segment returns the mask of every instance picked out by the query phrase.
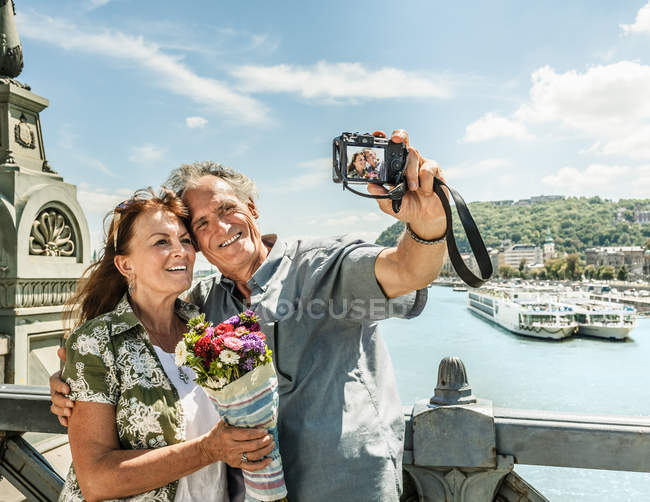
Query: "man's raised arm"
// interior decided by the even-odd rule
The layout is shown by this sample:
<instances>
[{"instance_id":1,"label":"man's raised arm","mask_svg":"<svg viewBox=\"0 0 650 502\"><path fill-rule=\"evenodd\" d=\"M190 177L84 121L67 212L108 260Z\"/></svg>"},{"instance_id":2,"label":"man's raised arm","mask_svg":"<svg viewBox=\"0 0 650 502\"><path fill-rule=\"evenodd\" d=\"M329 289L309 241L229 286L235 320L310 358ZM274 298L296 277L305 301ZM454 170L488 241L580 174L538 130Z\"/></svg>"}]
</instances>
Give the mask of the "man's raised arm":
<instances>
[{"instance_id":1,"label":"man's raised arm","mask_svg":"<svg viewBox=\"0 0 650 502\"><path fill-rule=\"evenodd\" d=\"M434 161L422 158L414 148L409 148L406 171L406 177L408 184L408 192L404 195L400 212L396 214L392 209L392 202L388 199L377 199L380 208L386 213L406 223L412 232L405 232L401 237L396 247L386 249L379 254L375 264L375 274L378 281L387 297L394 298L418 289L424 288L437 277L441 269L446 250L445 234L446 230L446 218L442 204L438 196L433 191L434 177L444 180L439 165ZM405 141L408 147L408 137L405 131L394 131L391 141ZM368 184L368 191L375 195L386 193L386 189L378 185Z\"/></svg>"}]
</instances>

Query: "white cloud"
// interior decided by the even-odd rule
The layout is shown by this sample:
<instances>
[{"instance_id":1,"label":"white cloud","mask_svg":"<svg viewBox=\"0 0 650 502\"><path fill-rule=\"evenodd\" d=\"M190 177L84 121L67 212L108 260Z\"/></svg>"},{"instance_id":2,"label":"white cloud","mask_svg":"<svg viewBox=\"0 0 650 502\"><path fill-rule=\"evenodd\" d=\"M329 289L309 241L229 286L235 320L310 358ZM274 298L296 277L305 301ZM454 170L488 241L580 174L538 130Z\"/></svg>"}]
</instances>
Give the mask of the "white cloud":
<instances>
[{"instance_id":1,"label":"white cloud","mask_svg":"<svg viewBox=\"0 0 650 502\"><path fill-rule=\"evenodd\" d=\"M363 99L416 98L448 98L451 94L451 85L442 79L423 76L419 73L409 72L396 68L386 67L375 70L365 68L361 63L332 63L321 61L312 66L277 65L273 66L255 66L249 65L236 68L231 71L232 75L239 79L244 89L252 92L283 93L295 93L305 98L331 99L336 100Z\"/></svg>"},{"instance_id":2,"label":"white cloud","mask_svg":"<svg viewBox=\"0 0 650 502\"><path fill-rule=\"evenodd\" d=\"M623 165L592 164L582 170L572 167L564 167L555 172L543 177L541 181L544 185L554 188L560 193L568 193L574 195L598 195L612 198L631 197L646 197L650 191L650 166L635 167Z\"/></svg>"},{"instance_id":3,"label":"white cloud","mask_svg":"<svg viewBox=\"0 0 650 502\"><path fill-rule=\"evenodd\" d=\"M650 33L650 1L646 5L641 8L638 12L634 24L621 24L620 26L626 34L637 33Z\"/></svg>"},{"instance_id":4,"label":"white cloud","mask_svg":"<svg viewBox=\"0 0 650 502\"><path fill-rule=\"evenodd\" d=\"M523 127L547 125L553 126L554 135L563 131L567 135L575 135L595 142L589 151L607 155L618 155L638 159L650 159L650 149L643 141L643 132L650 130L650 66L632 61L623 61L612 64L591 66L586 71L571 70L560 74L547 65L533 72L529 99L508 118L488 114L468 126L465 140L492 139L490 131L502 131L501 136L508 135L515 137L527 129L518 129L514 124L519 124Z\"/></svg>"},{"instance_id":5,"label":"white cloud","mask_svg":"<svg viewBox=\"0 0 650 502\"><path fill-rule=\"evenodd\" d=\"M88 10L93 10L103 6L111 2L113 0L82 0L81 5L83 9Z\"/></svg>"},{"instance_id":6,"label":"white cloud","mask_svg":"<svg viewBox=\"0 0 650 502\"><path fill-rule=\"evenodd\" d=\"M443 175L446 180L450 182L465 178L474 177L479 174L484 175L492 175L502 174L504 170L508 170L513 166L510 160L502 158L495 158L493 159L486 159L472 163L465 163L447 168L443 168Z\"/></svg>"},{"instance_id":7,"label":"white cloud","mask_svg":"<svg viewBox=\"0 0 650 502\"><path fill-rule=\"evenodd\" d=\"M129 157L129 161L142 164L147 164L161 160L167 151L167 148L157 146L157 145L147 143L136 147L132 147L130 156Z\"/></svg>"},{"instance_id":8,"label":"white cloud","mask_svg":"<svg viewBox=\"0 0 650 502\"><path fill-rule=\"evenodd\" d=\"M330 213L328 218L323 221L321 220L312 220L313 224L319 224L331 227L341 227L362 224L361 227L365 227L364 223L372 223L386 220L381 215L375 212L361 212L357 214L350 214L350 211L338 211L340 212Z\"/></svg>"},{"instance_id":9,"label":"white cloud","mask_svg":"<svg viewBox=\"0 0 650 502\"><path fill-rule=\"evenodd\" d=\"M190 116L192 117L187 117L185 120L187 127L192 128L202 128L206 126L208 122L208 120L202 117L198 116Z\"/></svg>"},{"instance_id":10,"label":"white cloud","mask_svg":"<svg viewBox=\"0 0 650 502\"><path fill-rule=\"evenodd\" d=\"M631 122L650 118L650 66L630 61L622 61L614 64L593 66L583 73L573 70L560 74L548 66L539 69L533 73L529 104L525 104L515 113L515 117L528 122L538 122L557 121L566 126L592 134L604 131L611 131L627 125Z\"/></svg>"},{"instance_id":11,"label":"white cloud","mask_svg":"<svg viewBox=\"0 0 650 502\"><path fill-rule=\"evenodd\" d=\"M299 168L303 171L302 173L284 180L280 183L264 185L259 186L261 193L288 193L313 189L318 186L331 182L331 158L327 157L325 158L320 158L302 162L298 164Z\"/></svg>"},{"instance_id":12,"label":"white cloud","mask_svg":"<svg viewBox=\"0 0 650 502\"><path fill-rule=\"evenodd\" d=\"M521 122L504 117L491 113L486 113L485 115L466 127L466 133L464 139L465 142L478 142L495 139L501 137L512 138L518 140L523 140L532 139L533 137L527 130L525 125Z\"/></svg>"},{"instance_id":13,"label":"white cloud","mask_svg":"<svg viewBox=\"0 0 650 502\"><path fill-rule=\"evenodd\" d=\"M600 142L595 143L589 150L590 152L605 155L627 156L632 159L650 159L650 124L649 124L620 137L601 144Z\"/></svg>"},{"instance_id":14,"label":"white cloud","mask_svg":"<svg viewBox=\"0 0 650 502\"><path fill-rule=\"evenodd\" d=\"M19 21L22 36L57 46L63 49L83 52L131 63L137 68L146 70L153 75L151 81L165 88L172 93L189 98L198 103L209 106L218 113L222 113L240 121L255 123L264 122L267 118L267 110L261 103L250 97L234 91L221 81L197 75L176 57L163 52L160 46L143 38L100 27L84 28L74 25L66 20L32 13L19 13Z\"/></svg>"}]
</instances>

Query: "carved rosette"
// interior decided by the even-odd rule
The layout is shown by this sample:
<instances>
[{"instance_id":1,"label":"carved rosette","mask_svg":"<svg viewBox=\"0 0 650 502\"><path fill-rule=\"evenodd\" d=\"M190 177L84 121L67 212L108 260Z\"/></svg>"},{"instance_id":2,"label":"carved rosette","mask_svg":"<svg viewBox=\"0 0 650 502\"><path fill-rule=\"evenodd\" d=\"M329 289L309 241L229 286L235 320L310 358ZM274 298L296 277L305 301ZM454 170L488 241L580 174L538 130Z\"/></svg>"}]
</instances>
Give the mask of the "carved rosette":
<instances>
[{"instance_id":1,"label":"carved rosette","mask_svg":"<svg viewBox=\"0 0 650 502\"><path fill-rule=\"evenodd\" d=\"M56 209L50 208L41 212L33 223L31 233L29 239L29 255L70 257L75 254L76 246L73 233L70 224L62 213Z\"/></svg>"}]
</instances>

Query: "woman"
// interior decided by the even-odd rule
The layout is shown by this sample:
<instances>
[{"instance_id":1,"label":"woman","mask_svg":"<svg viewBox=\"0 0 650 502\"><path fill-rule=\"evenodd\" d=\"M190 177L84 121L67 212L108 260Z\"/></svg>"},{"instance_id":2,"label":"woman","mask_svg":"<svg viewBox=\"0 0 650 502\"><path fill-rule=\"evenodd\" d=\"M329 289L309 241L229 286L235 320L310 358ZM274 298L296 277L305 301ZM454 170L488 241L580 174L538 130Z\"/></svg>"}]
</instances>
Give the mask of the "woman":
<instances>
[{"instance_id":1,"label":"woman","mask_svg":"<svg viewBox=\"0 0 650 502\"><path fill-rule=\"evenodd\" d=\"M366 164L364 153L360 151L353 154L352 159L348 166L347 173L348 178L363 179L367 177Z\"/></svg>"},{"instance_id":2,"label":"woman","mask_svg":"<svg viewBox=\"0 0 650 502\"><path fill-rule=\"evenodd\" d=\"M184 331L187 320L198 313L195 307L178 299L178 295L190 287L196 251L184 222L188 212L182 202L168 189L156 197L150 189L138 191L133 197L117 206L110 224L102 258L92 266L70 303L69 317L78 316L77 326L66 342L67 359L62 376L71 388L70 397L77 402L67 424L73 463L59 500L70 501L115 499L138 495L137 500L173 501L210 500L228 501L228 493L224 463L254 471L266 466L271 459L260 460L273 448L273 440L264 429L239 429L224 425L207 396L193 381L192 369L175 366L173 352Z\"/></svg>"}]
</instances>

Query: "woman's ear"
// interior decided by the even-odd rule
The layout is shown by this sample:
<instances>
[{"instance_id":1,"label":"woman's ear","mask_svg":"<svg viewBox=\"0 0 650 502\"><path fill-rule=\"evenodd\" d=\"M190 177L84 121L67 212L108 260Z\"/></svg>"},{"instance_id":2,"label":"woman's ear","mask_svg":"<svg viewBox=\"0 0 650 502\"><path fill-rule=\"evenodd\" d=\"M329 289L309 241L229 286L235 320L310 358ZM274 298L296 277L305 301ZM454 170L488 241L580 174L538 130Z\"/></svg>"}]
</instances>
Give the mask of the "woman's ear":
<instances>
[{"instance_id":1,"label":"woman's ear","mask_svg":"<svg viewBox=\"0 0 650 502\"><path fill-rule=\"evenodd\" d=\"M114 264L118 271L128 280L133 275L133 271L131 263L129 257L125 255L114 255Z\"/></svg>"}]
</instances>

